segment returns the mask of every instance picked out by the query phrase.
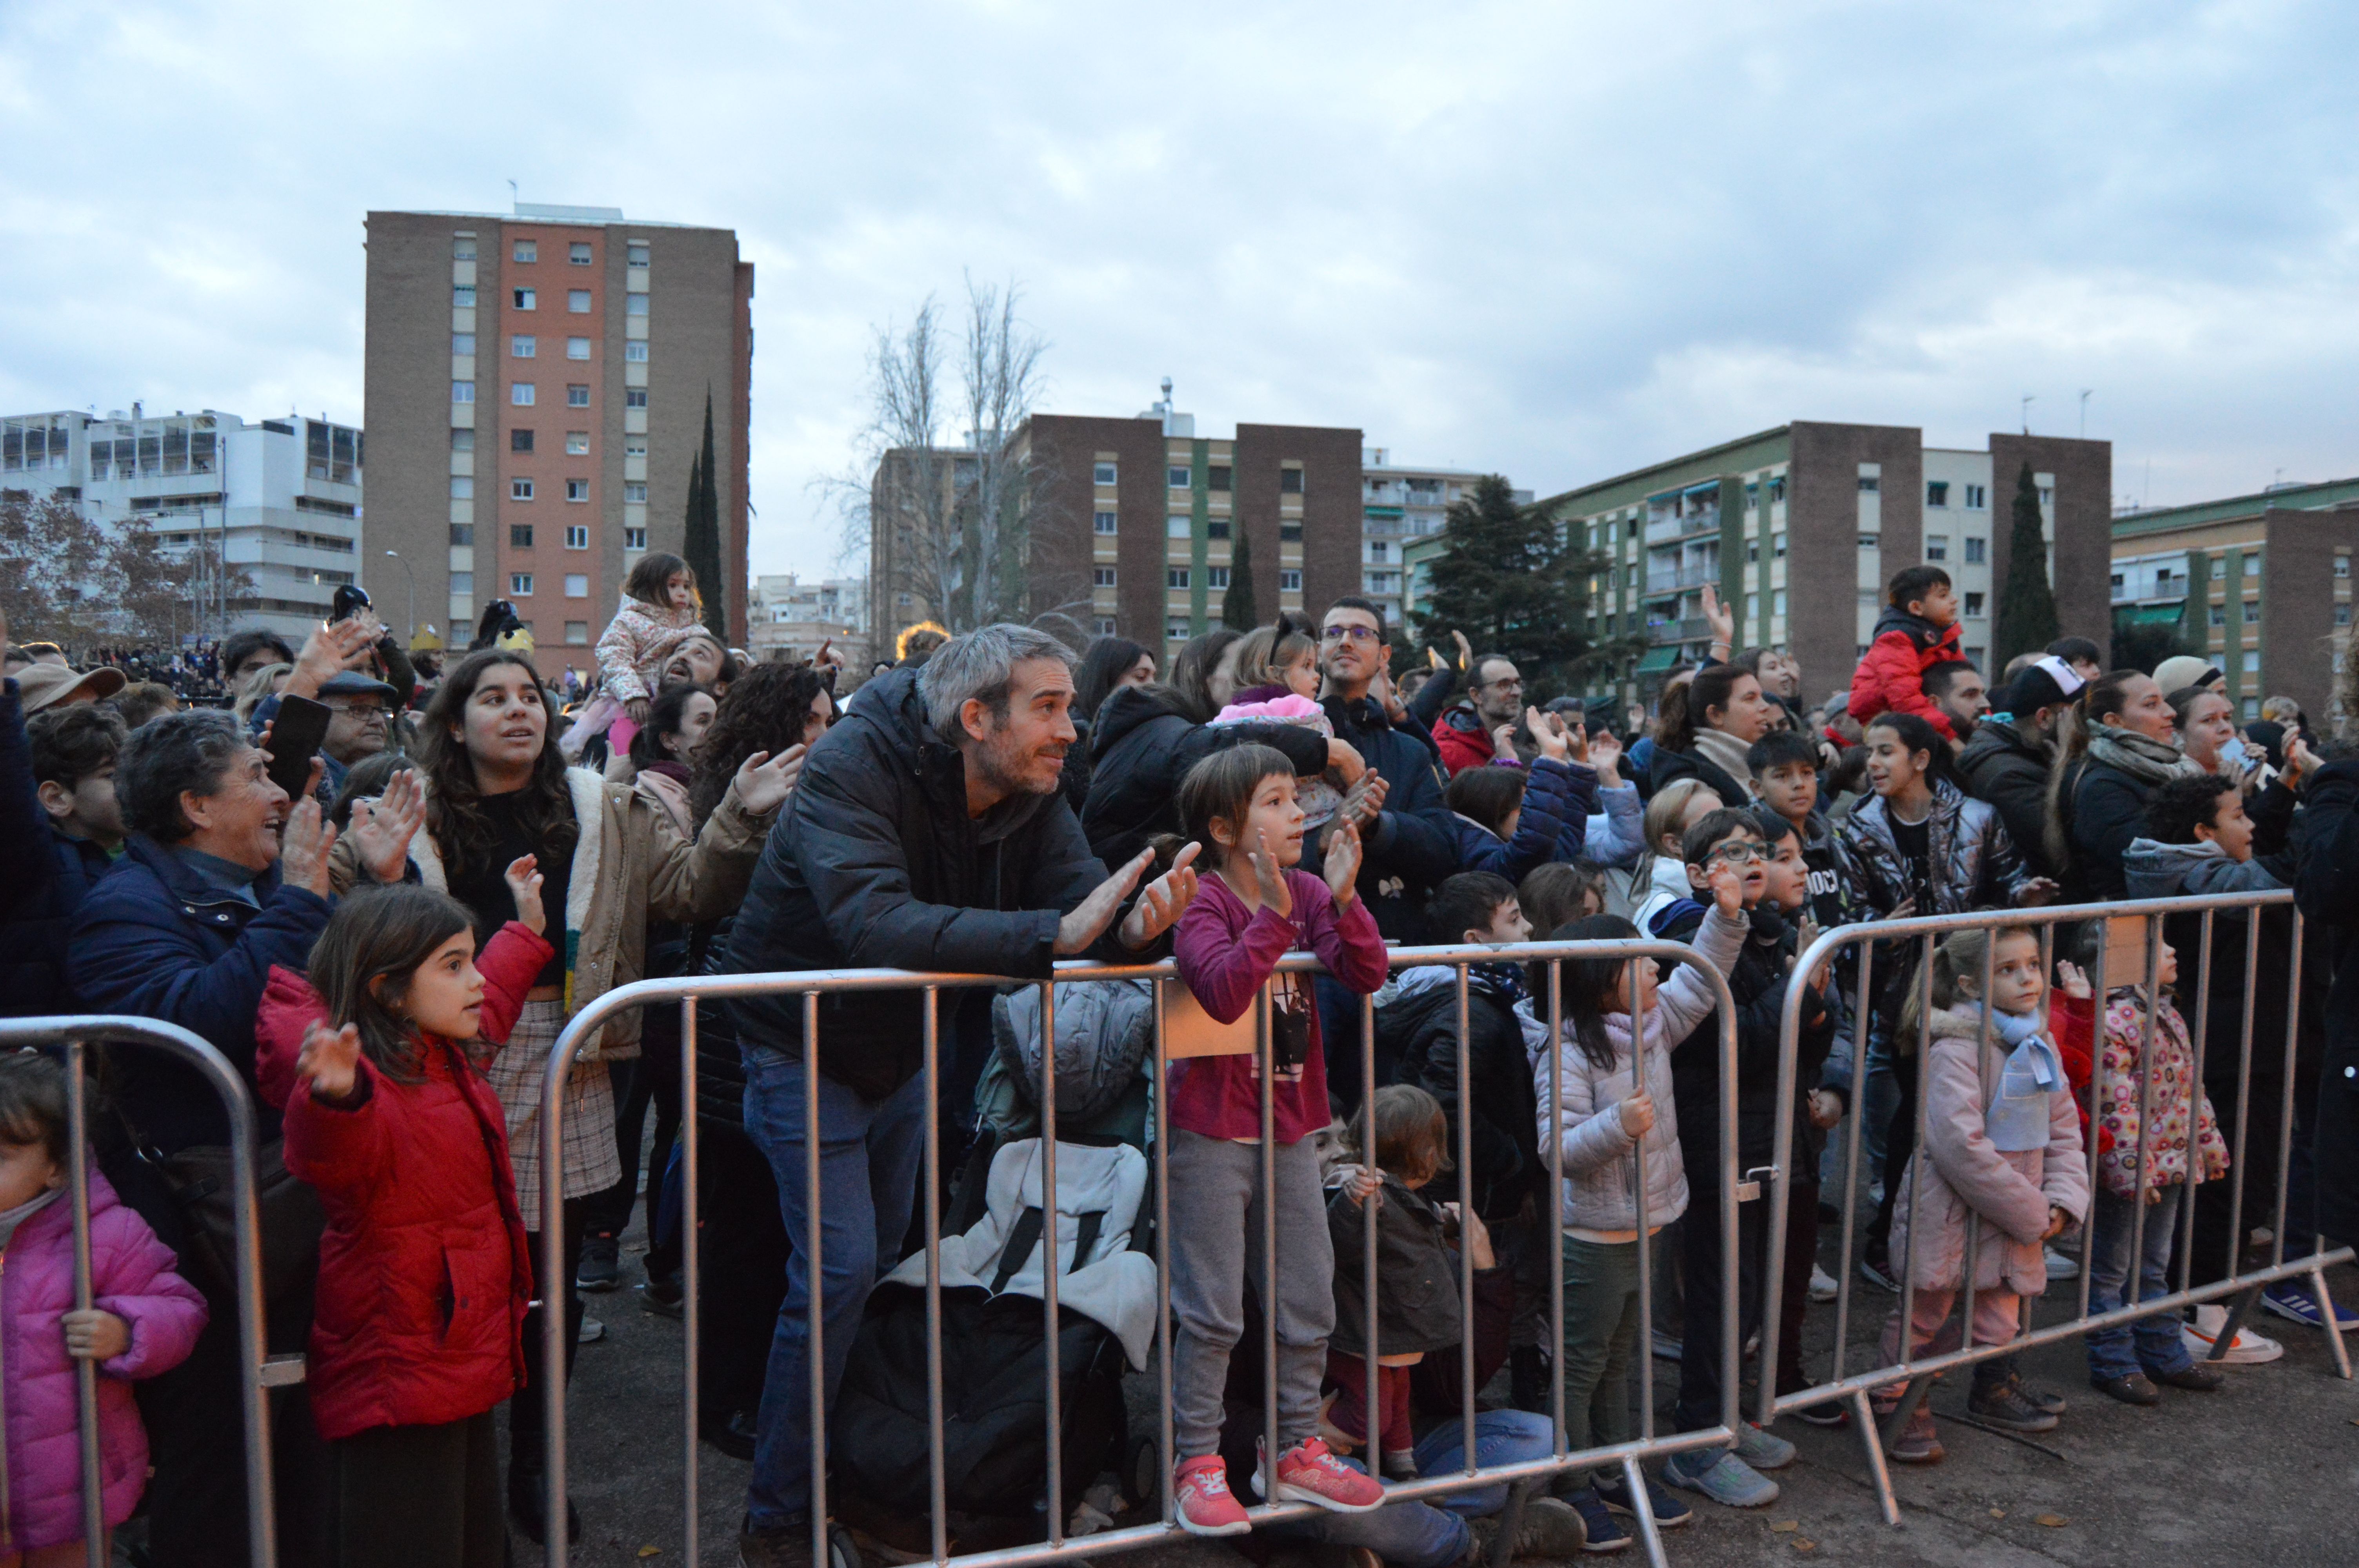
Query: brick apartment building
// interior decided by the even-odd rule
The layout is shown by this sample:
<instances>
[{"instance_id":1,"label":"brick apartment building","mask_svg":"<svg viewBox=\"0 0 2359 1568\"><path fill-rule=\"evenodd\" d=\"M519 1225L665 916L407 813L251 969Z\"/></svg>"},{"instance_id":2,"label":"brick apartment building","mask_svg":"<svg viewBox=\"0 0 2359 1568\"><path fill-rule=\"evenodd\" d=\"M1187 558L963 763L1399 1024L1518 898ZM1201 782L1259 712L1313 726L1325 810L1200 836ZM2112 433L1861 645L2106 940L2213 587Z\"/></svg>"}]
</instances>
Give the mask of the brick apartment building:
<instances>
[{"instance_id":1,"label":"brick apartment building","mask_svg":"<svg viewBox=\"0 0 2359 1568\"><path fill-rule=\"evenodd\" d=\"M592 668L591 646L613 614L629 566L648 548L680 552L690 465L701 448L708 395L712 412L724 582L702 587L725 600L733 642L745 638L752 264L741 260L734 231L626 220L618 209L517 204L512 215L425 211L368 212L365 396L371 420L367 549L375 563L390 549L413 570L420 615L446 618L445 640L462 647L483 606L506 597L533 628L542 674Z\"/></svg>"},{"instance_id":2,"label":"brick apartment building","mask_svg":"<svg viewBox=\"0 0 2359 1568\"><path fill-rule=\"evenodd\" d=\"M2017 475L2028 464L2039 494L2060 624L2064 633L2105 640L2111 617L2104 579L2111 545L2111 449L2108 442L1995 433L1983 451L1925 447L1919 428L1798 421L1571 491L1541 503L1606 559L1592 586L1588 631L1594 641L1643 636L1645 652L1594 685L1647 697L1675 667L1699 660L1710 637L1700 598L1707 583L1738 613L1740 644L1784 648L1799 657L1812 701L1846 681L1884 605L1884 584L1903 567L1929 561L1949 571L1962 598L1964 652L1988 673L1998 584L2005 582Z\"/></svg>"}]
</instances>

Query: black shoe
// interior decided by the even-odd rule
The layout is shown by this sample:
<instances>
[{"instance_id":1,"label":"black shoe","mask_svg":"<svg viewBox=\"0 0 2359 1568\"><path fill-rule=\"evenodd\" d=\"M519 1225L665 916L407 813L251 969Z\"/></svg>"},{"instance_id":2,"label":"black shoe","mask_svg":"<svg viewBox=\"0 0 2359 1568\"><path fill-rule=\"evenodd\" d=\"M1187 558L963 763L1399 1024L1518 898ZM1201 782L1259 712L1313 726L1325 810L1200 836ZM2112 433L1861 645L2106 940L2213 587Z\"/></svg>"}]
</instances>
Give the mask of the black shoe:
<instances>
[{"instance_id":1,"label":"black shoe","mask_svg":"<svg viewBox=\"0 0 2359 1568\"><path fill-rule=\"evenodd\" d=\"M725 1454L749 1464L755 1455L758 1436L751 1413L743 1410L734 1410L720 1422L707 1421L702 1424L700 1435L703 1441Z\"/></svg>"},{"instance_id":2,"label":"black shoe","mask_svg":"<svg viewBox=\"0 0 2359 1568\"><path fill-rule=\"evenodd\" d=\"M537 1465L527 1467L512 1462L507 1476L507 1500L511 1519L516 1529L537 1545L546 1542L546 1518L544 1509L547 1473ZM578 1544L582 1532L578 1511L568 1497L566 1503L567 1544Z\"/></svg>"},{"instance_id":3,"label":"black shoe","mask_svg":"<svg viewBox=\"0 0 2359 1568\"><path fill-rule=\"evenodd\" d=\"M2149 1406L2160 1404L2162 1395L2155 1384L2140 1372L2116 1377L2093 1376L2091 1379L2092 1387L2101 1393L2125 1404Z\"/></svg>"},{"instance_id":4,"label":"black shoe","mask_svg":"<svg viewBox=\"0 0 2359 1568\"><path fill-rule=\"evenodd\" d=\"M639 1288L645 1311L676 1320L682 1318L684 1292L682 1283L678 1276L650 1276Z\"/></svg>"},{"instance_id":5,"label":"black shoe","mask_svg":"<svg viewBox=\"0 0 2359 1568\"><path fill-rule=\"evenodd\" d=\"M2062 1416L2069 1408L2067 1399L2053 1390L2033 1387L2024 1383L2018 1372L2010 1373L2008 1380L2022 1398L2034 1407L2050 1415Z\"/></svg>"},{"instance_id":6,"label":"black shoe","mask_svg":"<svg viewBox=\"0 0 2359 1568\"><path fill-rule=\"evenodd\" d=\"M2038 1407L2010 1379L1978 1379L1971 1392L1968 1407L1969 1415L1994 1427L2022 1433L2042 1433L2055 1429L2060 1417Z\"/></svg>"},{"instance_id":7,"label":"black shoe","mask_svg":"<svg viewBox=\"0 0 2359 1568\"><path fill-rule=\"evenodd\" d=\"M1542 1347L1535 1345L1513 1348L1510 1360L1511 1403L1516 1410L1536 1413L1545 1412L1549 1407L1549 1366Z\"/></svg>"},{"instance_id":8,"label":"black shoe","mask_svg":"<svg viewBox=\"0 0 2359 1568\"><path fill-rule=\"evenodd\" d=\"M1813 1426L1830 1429L1840 1429L1849 1425L1852 1418L1848 1405L1841 1401L1829 1401L1800 1409L1791 1410L1781 1412L1779 1420L1790 1418Z\"/></svg>"},{"instance_id":9,"label":"black shoe","mask_svg":"<svg viewBox=\"0 0 2359 1568\"><path fill-rule=\"evenodd\" d=\"M614 1290L620 1284L619 1242L614 1235L593 1235L585 1238L574 1283L574 1289L586 1292L602 1292Z\"/></svg>"},{"instance_id":10,"label":"black shoe","mask_svg":"<svg viewBox=\"0 0 2359 1568\"><path fill-rule=\"evenodd\" d=\"M2193 1362L2182 1369L2171 1372L2155 1372L2150 1370L2146 1374L2153 1383L2189 1391L2212 1392L2220 1390L2226 1382L2225 1375L2215 1368L2201 1362Z\"/></svg>"}]
</instances>

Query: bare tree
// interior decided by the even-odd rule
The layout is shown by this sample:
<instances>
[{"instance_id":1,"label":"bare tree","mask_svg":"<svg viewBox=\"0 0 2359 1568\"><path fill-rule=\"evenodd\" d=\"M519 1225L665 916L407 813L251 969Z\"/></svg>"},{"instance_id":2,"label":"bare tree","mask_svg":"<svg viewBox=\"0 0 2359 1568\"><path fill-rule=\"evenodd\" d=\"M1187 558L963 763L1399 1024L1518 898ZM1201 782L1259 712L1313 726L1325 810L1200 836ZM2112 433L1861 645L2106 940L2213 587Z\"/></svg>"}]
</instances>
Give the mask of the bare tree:
<instances>
[{"instance_id":1,"label":"bare tree","mask_svg":"<svg viewBox=\"0 0 2359 1568\"><path fill-rule=\"evenodd\" d=\"M973 568L966 608L973 624L1026 619L1022 510L1027 488L1027 458L1014 448L1011 438L1030 416L1040 388L1039 363L1046 343L1017 322L1015 312L1020 291L1012 281L1003 288L978 285L967 276L968 315L962 366L972 468L962 472L961 498L972 535Z\"/></svg>"}]
</instances>

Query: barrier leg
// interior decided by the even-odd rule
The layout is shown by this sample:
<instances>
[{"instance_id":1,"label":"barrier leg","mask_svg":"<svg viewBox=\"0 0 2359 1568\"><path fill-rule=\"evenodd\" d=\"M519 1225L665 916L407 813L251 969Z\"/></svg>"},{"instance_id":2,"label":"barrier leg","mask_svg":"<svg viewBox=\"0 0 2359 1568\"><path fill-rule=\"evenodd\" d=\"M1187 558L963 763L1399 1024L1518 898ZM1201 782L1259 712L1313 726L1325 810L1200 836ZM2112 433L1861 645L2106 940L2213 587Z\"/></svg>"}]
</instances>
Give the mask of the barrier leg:
<instances>
[{"instance_id":1,"label":"barrier leg","mask_svg":"<svg viewBox=\"0 0 2359 1568\"><path fill-rule=\"evenodd\" d=\"M1854 1390L1851 1397L1854 1424L1862 1435L1871 1474L1876 1488L1880 1505L1887 1525L1897 1528L1903 1523L1882 1441L1874 1416L1870 1396L1864 1389Z\"/></svg>"},{"instance_id":2,"label":"barrier leg","mask_svg":"<svg viewBox=\"0 0 2359 1568\"><path fill-rule=\"evenodd\" d=\"M2340 1325L2338 1310L2328 1291L2323 1268L2312 1269L2309 1276L2315 1299L2325 1316L2325 1325L2340 1377L2346 1381L2353 1379L2353 1368ZM2225 1336L2223 1343L2233 1343L2233 1336Z\"/></svg>"},{"instance_id":3,"label":"barrier leg","mask_svg":"<svg viewBox=\"0 0 2359 1568\"><path fill-rule=\"evenodd\" d=\"M1897 1404L1886 1418L1876 1437L1882 1450L1888 1452L1913 1417L1919 1403L1928 1397L1933 1374L1919 1374L1908 1382Z\"/></svg>"},{"instance_id":4,"label":"barrier leg","mask_svg":"<svg viewBox=\"0 0 2359 1568\"><path fill-rule=\"evenodd\" d=\"M2257 1302L2262 1287L2255 1285L2238 1292L2228 1309L2225 1322L2206 1359L2214 1362L2223 1361L2244 1323Z\"/></svg>"},{"instance_id":5,"label":"barrier leg","mask_svg":"<svg viewBox=\"0 0 2359 1568\"><path fill-rule=\"evenodd\" d=\"M1636 1455L1625 1455L1623 1461L1625 1484L1630 1498L1642 1547L1652 1568L1668 1568L1659 1527L1652 1512L1646 1474Z\"/></svg>"},{"instance_id":6,"label":"barrier leg","mask_svg":"<svg viewBox=\"0 0 2359 1568\"><path fill-rule=\"evenodd\" d=\"M1506 1568L1515 1557L1527 1504L1538 1484L1538 1478L1527 1477L1512 1484L1501 1513L1499 1528L1488 1554L1488 1568Z\"/></svg>"}]
</instances>

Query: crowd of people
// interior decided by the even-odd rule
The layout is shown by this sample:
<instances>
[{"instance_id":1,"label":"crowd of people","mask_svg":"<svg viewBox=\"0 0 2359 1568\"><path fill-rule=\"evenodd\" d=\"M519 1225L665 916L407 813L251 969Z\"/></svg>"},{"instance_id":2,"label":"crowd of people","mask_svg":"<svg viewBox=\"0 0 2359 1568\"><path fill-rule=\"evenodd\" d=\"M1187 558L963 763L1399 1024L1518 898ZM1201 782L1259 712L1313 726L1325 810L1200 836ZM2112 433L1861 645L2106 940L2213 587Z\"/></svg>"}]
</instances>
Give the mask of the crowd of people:
<instances>
[{"instance_id":1,"label":"crowd of people","mask_svg":"<svg viewBox=\"0 0 2359 1568\"><path fill-rule=\"evenodd\" d=\"M1938 567L1905 569L1848 687L1814 708L1791 654L1741 647L1716 602L1711 655L1642 707L1616 697L1527 701L1522 669L1460 638L1401 672L1381 609L1358 598L1157 652L1110 635L1081 649L1022 625L917 636L852 686L839 662L755 663L709 633L687 564L653 553L637 562L588 683L547 680L505 605L445 669L404 651L364 607L302 642L242 632L194 665L10 644L0 701L1 1012L140 1015L184 1027L226 1057L257 1104L270 1346L308 1357L273 1426L285 1562L492 1568L508 1539L581 1528L546 1469L544 1313L561 1299L569 1348L602 1336L584 1303L626 1283L620 1240L645 1190L644 1310L679 1316L685 1248L703 1248L703 1438L752 1464L738 1554L747 1568L811 1563L813 1326L833 1396L881 1281L912 1252L930 1123L951 1180L998 1182L992 1106L1021 1054L998 987L780 994L700 1004L694 1081L682 1081L678 1008L618 1011L582 1042L565 1085L559 1169L543 1168L540 1111L549 1050L585 1006L641 977L895 968L1039 987L1064 958L1171 959L1202 1038L1164 1077L1176 1522L1197 1535L1245 1533L1264 1496L1318 1510L1274 1530L1439 1568L1493 1545L1506 1488L1392 1501L1384 1482L1547 1455L1555 1382L1576 1450L1632 1439L1644 1249L1680 1338L1675 1429L1721 1423L1724 1278L1736 1273L1740 1340L1763 1327L1767 1259L1784 1259L1777 1342L1757 1351L1779 1393L1808 1389L1801 1324L1832 1292L1818 1229L1850 1202L1832 1130L1855 1116L1871 1168L1859 1272L1895 1299L1885 1352L2006 1343L2051 1280L2085 1270L2093 1313L2237 1273L2281 1202L2288 1258L2359 1230L2359 762L2279 706L2244 727L2202 659L2114 671L2080 638L1985 673L1962 656L1952 587ZM38 1052L0 1057L6 1461L0 1562L80 1559L74 1365L98 1363L106 1524L139 1516L158 1568L245 1560L240 1354L224 1227L229 1115L194 1068L149 1050L103 1052L91 1134L94 1308L74 1307L62 1072ZM2092 1390L2134 1406L2223 1387L2216 1364L2270 1361L2283 1346L2212 1304L2086 1335ZM2313 936L2281 905L2171 916L2157 942L2098 919L1957 931L1934 950L1888 939L1801 970L1817 934L1854 921L2292 887ZM1774 1502L1791 1441L1747 1423L1731 1444L1675 1454L1643 1483L1658 1525ZM1562 1474L1522 1510L1517 1552L1553 1557L1627 1547L1639 1506L1618 1470ZM1782 1126L1795 1147L1785 1235L1750 1203L1723 1254L1723 1096L1733 1096L1739 1171L1768 1164ZM2049 1431L2067 1403L1999 1355L1975 1364L1969 1409L2008 1431ZM1114 1076L1152 1079L1131 1025L1060 1000L1057 1048ZM1515 943L1641 937L1682 945L1690 960L1520 962ZM2266 1150L2229 1183L2232 1132L2294 1126L2285 1191ZM679 1128L701 1126L700 1235L683 1235ZM2278 1319L2314 1328L2343 1309L2291 1281L2266 1292ZM1395 963L1388 946L1499 946L1471 968ZM1737 1003L1736 1075L1723 1084L1711 969ZM1943 1457L1922 1404L1888 1448L1906 1464ZM313 703L328 712L308 759L273 741ZM1792 1103L1777 1101L1782 1017L1800 1018ZM570 1290L536 1278L551 1202ZM1365 1296L1360 1237L1379 1232L1377 1299ZM1465 1426L1467 1352L1480 1390L1505 1381ZM1562 1259L1564 1315L1548 1312L1551 1254ZM1061 1518L1097 1477L1067 1474Z\"/></svg>"}]
</instances>

